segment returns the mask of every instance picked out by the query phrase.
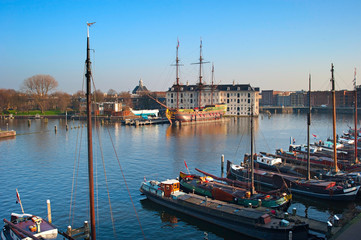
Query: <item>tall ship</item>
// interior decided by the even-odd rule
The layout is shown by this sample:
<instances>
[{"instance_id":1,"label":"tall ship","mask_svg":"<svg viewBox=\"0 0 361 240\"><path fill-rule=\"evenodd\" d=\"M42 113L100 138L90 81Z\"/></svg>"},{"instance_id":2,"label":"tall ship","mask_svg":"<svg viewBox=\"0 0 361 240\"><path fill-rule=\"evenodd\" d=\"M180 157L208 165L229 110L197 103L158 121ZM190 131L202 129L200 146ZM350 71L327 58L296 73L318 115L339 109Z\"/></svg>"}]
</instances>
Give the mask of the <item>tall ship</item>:
<instances>
[{"instance_id":1,"label":"tall ship","mask_svg":"<svg viewBox=\"0 0 361 240\"><path fill-rule=\"evenodd\" d=\"M179 40L176 49L176 83L171 87L175 90L176 96L176 106L173 108L167 108L166 112L166 116L171 123L171 124L178 123L193 123L215 121L221 120L225 114L227 110L227 105L222 103L213 104L213 92L216 87L215 87L213 83L214 73L214 68L212 65L212 83L210 86L205 84L202 80L202 65L210 62L204 62L202 55L202 40L200 46L200 55L199 62L193 64L199 64L199 81L196 86L194 90L195 95L197 95L198 99L196 102L194 98L194 103L197 103L196 107L190 108L183 108L179 107L181 101L183 101L182 97L184 93L180 93L184 87L180 85L179 78L179 66L181 66L179 63L178 53L179 45ZM209 89L210 87L211 93L211 99L210 104L203 104L202 99L202 93L205 89Z\"/></svg>"}]
</instances>

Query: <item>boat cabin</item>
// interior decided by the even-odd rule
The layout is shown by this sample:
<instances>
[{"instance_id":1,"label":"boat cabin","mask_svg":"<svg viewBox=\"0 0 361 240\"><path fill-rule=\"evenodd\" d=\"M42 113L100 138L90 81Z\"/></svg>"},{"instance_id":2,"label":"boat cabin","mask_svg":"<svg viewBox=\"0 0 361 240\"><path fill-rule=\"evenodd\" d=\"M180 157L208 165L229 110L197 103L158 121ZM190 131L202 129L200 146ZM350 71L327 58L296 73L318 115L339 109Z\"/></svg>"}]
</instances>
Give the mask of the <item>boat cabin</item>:
<instances>
[{"instance_id":1,"label":"boat cabin","mask_svg":"<svg viewBox=\"0 0 361 240\"><path fill-rule=\"evenodd\" d=\"M180 184L178 180L177 180L171 179L173 180L167 180L160 183L160 186L163 192L165 197L170 197L171 194L180 190Z\"/></svg>"},{"instance_id":2,"label":"boat cabin","mask_svg":"<svg viewBox=\"0 0 361 240\"><path fill-rule=\"evenodd\" d=\"M282 159L280 158L275 158L266 156L259 154L261 155L257 155L257 157L256 162L270 166L277 165L275 164L280 164L282 163Z\"/></svg>"}]
</instances>

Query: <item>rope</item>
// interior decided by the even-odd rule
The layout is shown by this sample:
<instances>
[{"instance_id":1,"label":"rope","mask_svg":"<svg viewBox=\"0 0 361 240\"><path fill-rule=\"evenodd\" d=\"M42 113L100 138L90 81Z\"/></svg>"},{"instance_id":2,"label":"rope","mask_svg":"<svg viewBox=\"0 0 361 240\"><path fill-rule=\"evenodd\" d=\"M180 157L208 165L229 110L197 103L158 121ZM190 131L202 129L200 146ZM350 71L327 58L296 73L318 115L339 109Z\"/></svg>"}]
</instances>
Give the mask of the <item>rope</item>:
<instances>
[{"instance_id":1,"label":"rope","mask_svg":"<svg viewBox=\"0 0 361 240\"><path fill-rule=\"evenodd\" d=\"M78 145L78 142L81 142L82 136L82 130L81 133L80 141L78 141L79 135L79 128L77 132L76 144L75 155L73 171L72 187L71 192L70 206L69 213L69 219L70 225L72 225L74 220L74 215L73 213L72 215L72 210L74 214L75 209L74 211L73 204L75 207L76 193L76 189L78 176L80 161L80 154L81 144L79 144L79 149L78 158L76 157ZM84 91L85 73L86 67L84 64L82 83L82 92ZM76 164L78 160L78 164L77 171L76 168ZM79 115L79 122L80 120L80 113ZM76 177L75 176L75 169L76 171ZM74 196L74 203L73 200L73 194ZM72 209L73 207L73 211Z\"/></svg>"},{"instance_id":2,"label":"rope","mask_svg":"<svg viewBox=\"0 0 361 240\"><path fill-rule=\"evenodd\" d=\"M122 169L118 155L114 145L114 143L109 131L109 128L107 128L108 133L114 150L114 152L116 156L120 170L121 170L122 176L131 201L139 224L141 230L143 235L143 238L146 239L144 232L142 228L142 226L137 212L132 198L130 192L129 187L128 187L124 173Z\"/></svg>"},{"instance_id":3,"label":"rope","mask_svg":"<svg viewBox=\"0 0 361 240\"><path fill-rule=\"evenodd\" d=\"M97 128L97 133L99 144L101 156L103 167L105 180L107 191L108 198L110 210L111 217L113 229L113 233L116 240L116 235L114 221L112 209L111 204L109 189L107 180L107 176L105 166L103 151L100 137L99 128Z\"/></svg>"},{"instance_id":4,"label":"rope","mask_svg":"<svg viewBox=\"0 0 361 240\"><path fill-rule=\"evenodd\" d=\"M73 207L73 213L72 210L72 205L76 206L75 205L76 199L76 192L79 169L80 161L81 143L80 145L79 143L79 148L78 157L79 158L75 157L73 173L72 188L70 204L70 208L69 217L70 225L73 225L74 219L74 215L75 209ZM77 149L78 147L78 141L79 131L78 129L77 134L76 149ZM79 142L81 142L82 136L82 129L80 132L80 138ZM77 165L77 169L76 167L76 163L78 163ZM74 196L74 200L72 200L73 198L73 194ZM77 150L75 152L76 154ZM75 172L76 169L76 174ZM75 184L74 182L75 180Z\"/></svg>"}]
</instances>

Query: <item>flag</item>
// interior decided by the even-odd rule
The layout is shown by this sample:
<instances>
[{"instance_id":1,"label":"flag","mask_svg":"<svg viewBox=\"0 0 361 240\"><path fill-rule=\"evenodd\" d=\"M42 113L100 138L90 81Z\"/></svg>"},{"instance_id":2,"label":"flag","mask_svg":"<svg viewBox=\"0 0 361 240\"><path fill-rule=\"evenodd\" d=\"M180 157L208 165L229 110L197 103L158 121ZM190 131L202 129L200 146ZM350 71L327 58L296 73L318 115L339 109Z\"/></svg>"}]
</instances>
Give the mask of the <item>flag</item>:
<instances>
[{"instance_id":1,"label":"flag","mask_svg":"<svg viewBox=\"0 0 361 240\"><path fill-rule=\"evenodd\" d=\"M144 182L146 182L146 177L144 175Z\"/></svg>"},{"instance_id":2,"label":"flag","mask_svg":"<svg viewBox=\"0 0 361 240\"><path fill-rule=\"evenodd\" d=\"M179 48L179 39L177 37L177 48Z\"/></svg>"},{"instance_id":3,"label":"flag","mask_svg":"<svg viewBox=\"0 0 361 240\"><path fill-rule=\"evenodd\" d=\"M317 136L313 134L311 135L315 138L317 138Z\"/></svg>"},{"instance_id":4,"label":"flag","mask_svg":"<svg viewBox=\"0 0 361 240\"><path fill-rule=\"evenodd\" d=\"M16 203L20 203L21 205L21 201L20 196L17 189L16 190L16 199L17 197Z\"/></svg>"}]
</instances>

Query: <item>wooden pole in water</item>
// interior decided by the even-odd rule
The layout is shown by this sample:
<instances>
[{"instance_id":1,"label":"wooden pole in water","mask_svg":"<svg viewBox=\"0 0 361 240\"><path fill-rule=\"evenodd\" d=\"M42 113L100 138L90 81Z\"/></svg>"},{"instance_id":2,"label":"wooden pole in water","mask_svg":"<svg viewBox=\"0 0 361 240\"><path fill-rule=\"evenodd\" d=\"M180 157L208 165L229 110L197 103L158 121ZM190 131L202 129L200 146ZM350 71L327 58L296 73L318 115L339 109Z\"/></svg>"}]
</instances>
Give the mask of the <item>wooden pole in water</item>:
<instances>
[{"instance_id":1,"label":"wooden pole in water","mask_svg":"<svg viewBox=\"0 0 361 240\"><path fill-rule=\"evenodd\" d=\"M48 219L48 222L51 223L52 221L51 211L51 207L50 200L47 200L47 207L48 217L47 215Z\"/></svg>"},{"instance_id":2,"label":"wooden pole in water","mask_svg":"<svg viewBox=\"0 0 361 240\"><path fill-rule=\"evenodd\" d=\"M221 171L223 174L224 168L224 156L222 153L221 158Z\"/></svg>"}]
</instances>

